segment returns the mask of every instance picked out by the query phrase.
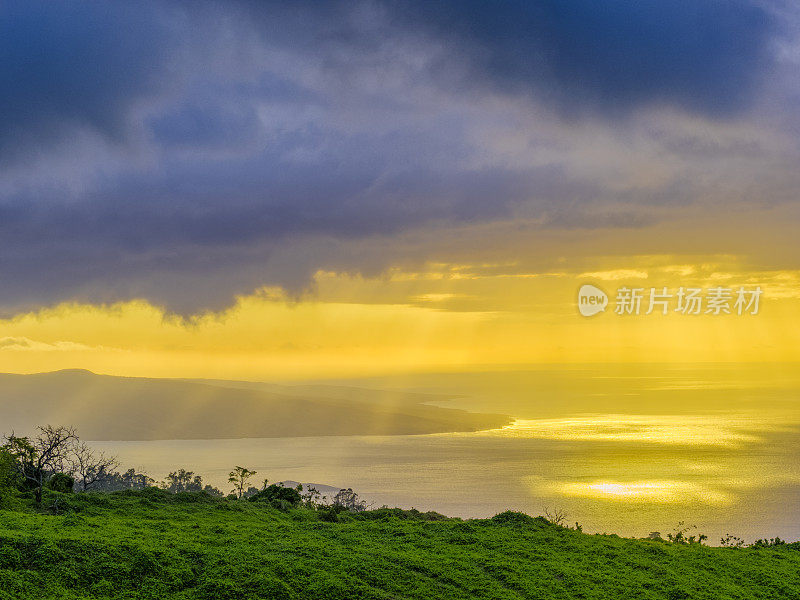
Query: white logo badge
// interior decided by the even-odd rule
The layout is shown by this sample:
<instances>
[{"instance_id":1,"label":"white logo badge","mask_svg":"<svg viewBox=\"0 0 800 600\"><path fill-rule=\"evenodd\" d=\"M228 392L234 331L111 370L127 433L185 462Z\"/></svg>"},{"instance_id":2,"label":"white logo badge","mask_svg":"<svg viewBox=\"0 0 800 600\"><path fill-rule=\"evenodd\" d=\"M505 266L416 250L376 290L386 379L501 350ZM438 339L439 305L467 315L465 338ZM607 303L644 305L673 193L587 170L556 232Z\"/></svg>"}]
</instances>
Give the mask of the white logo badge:
<instances>
[{"instance_id":1,"label":"white logo badge","mask_svg":"<svg viewBox=\"0 0 800 600\"><path fill-rule=\"evenodd\" d=\"M608 297L604 291L593 285L587 284L583 284L579 290L578 295L578 310L582 316L589 317L604 311L608 304Z\"/></svg>"}]
</instances>

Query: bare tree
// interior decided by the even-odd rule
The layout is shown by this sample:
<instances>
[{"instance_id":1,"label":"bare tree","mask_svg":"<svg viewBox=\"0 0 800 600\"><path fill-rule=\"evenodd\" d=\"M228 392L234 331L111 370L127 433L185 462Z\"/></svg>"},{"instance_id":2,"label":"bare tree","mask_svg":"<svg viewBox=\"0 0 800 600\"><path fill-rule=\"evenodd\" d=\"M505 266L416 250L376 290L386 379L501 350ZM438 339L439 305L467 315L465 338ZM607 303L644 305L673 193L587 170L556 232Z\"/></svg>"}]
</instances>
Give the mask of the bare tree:
<instances>
[{"instance_id":1,"label":"bare tree","mask_svg":"<svg viewBox=\"0 0 800 600\"><path fill-rule=\"evenodd\" d=\"M78 439L74 428L62 426L56 427L48 425L38 427L38 434L35 438L19 437L13 433L6 437L4 449L14 456L19 474L34 486L35 501L40 506L44 484L53 473L64 472L70 451Z\"/></svg>"},{"instance_id":2,"label":"bare tree","mask_svg":"<svg viewBox=\"0 0 800 600\"><path fill-rule=\"evenodd\" d=\"M84 442L77 441L73 446L69 458L71 465L71 470L77 477L81 486L82 491L86 491L92 486L109 475L113 470L119 466L118 461L115 456L107 456L104 452L97 453Z\"/></svg>"},{"instance_id":3,"label":"bare tree","mask_svg":"<svg viewBox=\"0 0 800 600\"><path fill-rule=\"evenodd\" d=\"M566 511L559 508L552 509L544 508L544 516L546 520L555 525L564 526L567 515Z\"/></svg>"}]
</instances>

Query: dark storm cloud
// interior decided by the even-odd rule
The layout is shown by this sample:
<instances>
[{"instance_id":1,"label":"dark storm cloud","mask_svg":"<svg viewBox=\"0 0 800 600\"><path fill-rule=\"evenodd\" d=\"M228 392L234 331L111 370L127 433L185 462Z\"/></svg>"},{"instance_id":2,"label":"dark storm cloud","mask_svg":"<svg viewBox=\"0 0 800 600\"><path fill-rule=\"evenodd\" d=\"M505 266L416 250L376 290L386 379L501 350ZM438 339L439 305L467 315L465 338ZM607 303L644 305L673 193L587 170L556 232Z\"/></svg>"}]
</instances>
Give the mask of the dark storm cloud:
<instances>
[{"instance_id":1,"label":"dark storm cloud","mask_svg":"<svg viewBox=\"0 0 800 600\"><path fill-rule=\"evenodd\" d=\"M420 169L386 178L366 192L356 172L337 171L336 165L318 165L317 175L295 167L272 171L239 182L236 191L224 190L223 181L237 179L237 173L215 172L211 175L192 172L185 185L167 178L117 198L101 194L76 205L41 206L28 202L0 213L0 234L5 250L0 259L3 280L14 283L1 290L5 305L17 310L42 298L58 297L107 302L122 298L143 296L185 314L199 308L221 309L237 294L248 293L262 285L278 283L297 290L316 269L328 265L326 256L298 258L297 272L269 273L265 265L273 249L294 236L322 236L333 241L394 234L412 225L439 220L444 223L493 219L511 202L520 202L536 191L529 179L513 171L487 170L467 174ZM363 257L364 261L380 262L381 258ZM297 252L302 255L305 247L298 243Z\"/></svg>"},{"instance_id":2,"label":"dark storm cloud","mask_svg":"<svg viewBox=\"0 0 800 600\"><path fill-rule=\"evenodd\" d=\"M453 52L442 57L444 61L463 61L468 74L478 72L485 83L500 88L534 93L567 109L577 106L624 110L655 101L719 115L743 106L749 100L755 83L770 67L770 45L778 26L767 10L741 0L607 0L467 2L401 1L374 4L387 12L395 28L417 29L450 45ZM241 29L248 30L247 20L255 14L257 33L294 51L322 55L326 63L341 70L342 79L358 67L353 59L378 51L385 40L373 22L360 20L352 2L161 3L91 3L75 0L56 3L11 1L0 7L0 117L0 139L7 153L12 142L24 147L27 142L45 141L69 128L87 126L115 139L124 134L132 104L162 88L182 70L198 67L175 62L176 47L196 48L200 39L187 44L194 22L180 11L207 13L211 19L226 12L242 17ZM246 123L247 115L224 114L225 107L186 106L181 113L168 113L154 123L158 137L191 141L216 135L227 136ZM290 82L272 81L260 91L290 98L304 93ZM441 82L453 81L444 73Z\"/></svg>"},{"instance_id":3,"label":"dark storm cloud","mask_svg":"<svg viewBox=\"0 0 800 600\"><path fill-rule=\"evenodd\" d=\"M746 107L760 78L771 69L773 58L770 45L778 31L778 24L769 11L751 2L736 0L554 0L486 2L478 1L453 2L432 0L420 2L400 2L398 12L409 20L453 42L469 58L471 67L494 86L534 93L559 106L563 111L590 110L618 112L649 104L669 104L712 115L724 115Z\"/></svg>"},{"instance_id":4,"label":"dark storm cloud","mask_svg":"<svg viewBox=\"0 0 800 600\"><path fill-rule=\"evenodd\" d=\"M506 118L503 109L486 108L498 97L553 106L561 117L616 118L659 105L716 119L742 113L759 89L759 77L770 70L770 44L779 31L765 10L744 2L573 1L511 2L197 2L6 2L0 8L0 306L10 310L72 298L107 301L141 296L183 311L220 305L263 284L297 284L318 266L332 267L326 255L312 256L314 244L297 261L299 273L271 273L266 265L274 248L305 238L350 240L392 234L423 225L488 221L509 216L522 204L553 227L602 226L581 213L582 204L609 196L601 181L581 180L555 159L534 165L507 163L487 150L476 132ZM363 264L381 264L381 257L369 256ZM359 268L357 256L342 268ZM632 214L621 225L639 223Z\"/></svg>"},{"instance_id":5,"label":"dark storm cloud","mask_svg":"<svg viewBox=\"0 0 800 600\"><path fill-rule=\"evenodd\" d=\"M168 66L168 54L171 44L167 30L147 3L94 3L68 0L63 2L4 2L0 8L0 154L5 161L18 154L45 146L80 128L89 128L112 140L121 141L129 127L128 114L135 102L157 91L162 85L163 72Z\"/></svg>"}]
</instances>

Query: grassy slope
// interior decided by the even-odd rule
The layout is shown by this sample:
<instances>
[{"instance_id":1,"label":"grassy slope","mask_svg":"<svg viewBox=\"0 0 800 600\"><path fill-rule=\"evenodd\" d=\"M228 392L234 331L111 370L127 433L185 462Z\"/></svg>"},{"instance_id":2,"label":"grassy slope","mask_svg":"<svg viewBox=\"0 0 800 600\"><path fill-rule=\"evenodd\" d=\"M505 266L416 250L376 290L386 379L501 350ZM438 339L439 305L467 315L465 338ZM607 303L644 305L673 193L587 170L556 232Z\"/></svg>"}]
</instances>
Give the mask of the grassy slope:
<instances>
[{"instance_id":1,"label":"grassy slope","mask_svg":"<svg viewBox=\"0 0 800 600\"><path fill-rule=\"evenodd\" d=\"M321 600L328 598L494 598L698 598L800 598L800 552L792 547L769 549L733 549L673 545L669 543L589 535L551 525L540 519L448 521L405 520L389 517L331 523L319 521L316 513L302 509L285 514L255 503L218 501L210 502L165 501L154 494L127 494L74 498L74 511L57 517L27 512L0 511L0 599L85 598L206 598L210 599L297 598Z\"/></svg>"}]
</instances>

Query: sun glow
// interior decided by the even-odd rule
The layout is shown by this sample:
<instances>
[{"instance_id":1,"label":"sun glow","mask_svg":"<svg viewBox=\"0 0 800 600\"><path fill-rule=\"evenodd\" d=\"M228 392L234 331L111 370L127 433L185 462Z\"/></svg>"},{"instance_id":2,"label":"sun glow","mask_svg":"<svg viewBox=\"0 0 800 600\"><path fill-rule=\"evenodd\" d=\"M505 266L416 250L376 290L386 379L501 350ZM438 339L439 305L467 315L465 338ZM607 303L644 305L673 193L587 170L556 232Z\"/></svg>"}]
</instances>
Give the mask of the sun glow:
<instances>
[{"instance_id":1,"label":"sun glow","mask_svg":"<svg viewBox=\"0 0 800 600\"><path fill-rule=\"evenodd\" d=\"M659 503L690 503L698 501L709 504L723 505L731 503L733 499L730 494L701 485L685 481L666 480L622 482L616 481L574 482L560 483L555 490L563 496L628 502Z\"/></svg>"},{"instance_id":2,"label":"sun glow","mask_svg":"<svg viewBox=\"0 0 800 600\"><path fill-rule=\"evenodd\" d=\"M528 420L520 419L505 427L490 432L497 435L558 440L637 442L658 444L712 446L735 446L743 443L760 441L758 431L775 431L781 428L780 423L773 419L767 419L752 415L645 415L603 414L599 415L582 415L569 418Z\"/></svg>"},{"instance_id":3,"label":"sun glow","mask_svg":"<svg viewBox=\"0 0 800 600\"><path fill-rule=\"evenodd\" d=\"M276 287L241 296L226 310L179 317L142 299L110 305L67 303L0 320L0 371L31 372L78 367L109 374L167 377L208 377L250 379L336 377L419 371L474 370L479 365L603 362L764 362L800 360L800 330L793 326L800 303L800 280L795 272L757 273L736 269L736 264L699 263L691 270L692 282L681 279L687 267L674 257L609 259L605 263L628 262L632 268L561 271L533 273L515 264L430 264L415 272L392 269L384 276L370 278L324 271L317 273L313 289L295 298ZM582 276L591 273L608 292L621 285L642 286L642 272L653 285L706 284L724 273L741 282L762 282L765 289L761 312L756 317L655 315L628 317L605 313L587 319L577 314L574 301ZM668 423L669 428L656 424L632 433L630 420L622 432L585 430L592 424L576 423L582 435L600 438L631 435L664 443L723 443L740 440L745 433L713 432L706 423ZM547 435L558 435L559 423L516 424L516 429L540 429Z\"/></svg>"}]
</instances>

